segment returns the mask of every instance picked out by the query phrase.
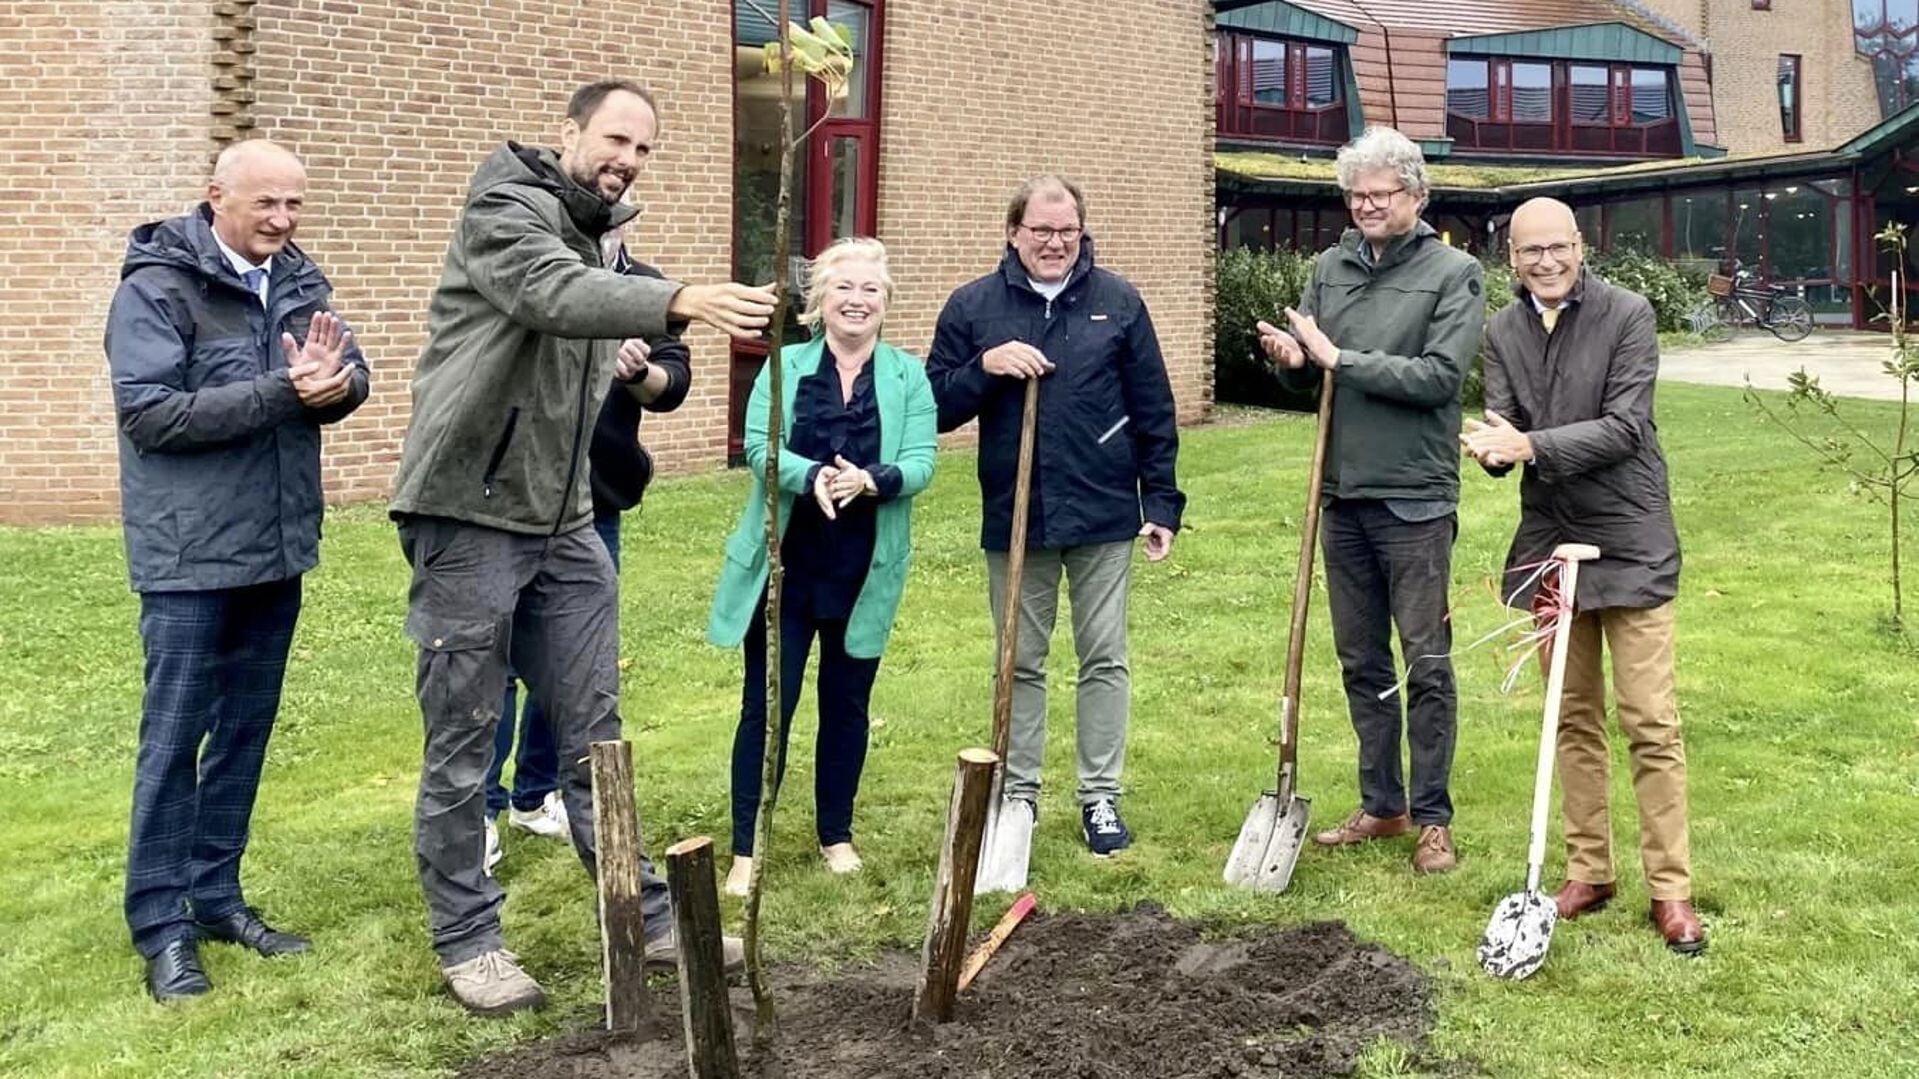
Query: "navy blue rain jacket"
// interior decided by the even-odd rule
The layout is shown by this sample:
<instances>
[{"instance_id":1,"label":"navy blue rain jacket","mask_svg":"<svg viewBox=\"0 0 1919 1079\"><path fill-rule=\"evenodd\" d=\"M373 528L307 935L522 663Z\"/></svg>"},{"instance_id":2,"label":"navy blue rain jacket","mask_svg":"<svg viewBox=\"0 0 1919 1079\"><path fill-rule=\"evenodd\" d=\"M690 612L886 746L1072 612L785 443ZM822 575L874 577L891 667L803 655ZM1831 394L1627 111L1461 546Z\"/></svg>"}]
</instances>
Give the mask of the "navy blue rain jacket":
<instances>
[{"instance_id":1,"label":"navy blue rain jacket","mask_svg":"<svg viewBox=\"0 0 1919 1079\"><path fill-rule=\"evenodd\" d=\"M1027 271L1010 244L998 270L956 289L939 315L927 370L938 404L938 429L948 431L979 418L978 474L983 498L982 548L999 551L1008 549L1024 390L1023 380L988 374L980 362L985 351L1014 339L1033 345L1057 366L1040 383L1027 548L1054 549L1132 539L1145 520L1177 531L1186 501L1174 480L1178 440L1175 403L1154 328L1142 298L1128 281L1095 265L1090 235L1062 293L1050 302L1032 288Z\"/></svg>"},{"instance_id":2,"label":"navy blue rain jacket","mask_svg":"<svg viewBox=\"0 0 1919 1079\"><path fill-rule=\"evenodd\" d=\"M281 332L304 342L312 316L328 309L331 286L318 267L291 243L272 259L266 306L242 281L216 244L206 204L193 213L139 227L132 233L104 337L117 416L123 525L132 587L137 592L216 590L279 581L302 574L317 563L323 505L319 428L348 416L368 395L368 366L355 343L343 359L355 368L345 400L316 411L304 407L287 373Z\"/></svg>"}]
</instances>

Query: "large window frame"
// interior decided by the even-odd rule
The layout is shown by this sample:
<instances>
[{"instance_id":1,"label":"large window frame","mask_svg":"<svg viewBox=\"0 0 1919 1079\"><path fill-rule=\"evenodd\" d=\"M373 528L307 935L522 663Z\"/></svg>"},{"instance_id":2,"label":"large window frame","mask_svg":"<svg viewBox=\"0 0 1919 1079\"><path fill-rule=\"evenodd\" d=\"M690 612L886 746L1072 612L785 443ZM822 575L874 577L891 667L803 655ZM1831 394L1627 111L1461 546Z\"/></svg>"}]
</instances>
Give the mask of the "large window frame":
<instances>
[{"instance_id":1,"label":"large window frame","mask_svg":"<svg viewBox=\"0 0 1919 1079\"><path fill-rule=\"evenodd\" d=\"M1889 118L1919 100L1919 5L1910 0L1853 0L1855 51L1871 60L1883 118Z\"/></svg>"},{"instance_id":2,"label":"large window frame","mask_svg":"<svg viewBox=\"0 0 1919 1079\"><path fill-rule=\"evenodd\" d=\"M844 235L875 236L879 228L877 215L886 0L807 0L793 4L793 20L803 23L814 17L831 17L831 7L864 8L865 28L855 69L856 86L848 90L849 99L862 103L855 116L827 115L829 101L821 84L794 72L795 89L805 82L805 107L794 119L796 134L817 122L821 124L799 148L795 178L798 195L794 202L797 248L788 254L807 260ZM728 457L736 462L742 455L745 411L752 387L770 351L769 339L732 340L729 366ZM731 234L736 266L741 256L741 211L736 197ZM794 340L798 303L790 304L787 340ZM732 40L738 48L740 7L735 3ZM739 149L735 142L734 184L742 182ZM737 75L733 84L735 124L739 123ZM789 277L797 285L803 278L798 267ZM851 168L840 167L850 159Z\"/></svg>"},{"instance_id":3,"label":"large window frame","mask_svg":"<svg viewBox=\"0 0 1919 1079\"><path fill-rule=\"evenodd\" d=\"M1457 150L1518 154L1541 154L1622 157L1677 157L1681 151L1676 73L1671 66L1588 60L1474 56L1448 57L1447 131ZM1652 120L1639 118L1639 111L1650 99L1648 83L1656 79L1660 84L1655 92L1662 105ZM1485 116L1456 108L1471 100L1481 82L1485 88ZM1596 109L1587 88L1605 86L1602 105ZM1484 64L1485 78L1472 79L1471 72ZM1455 87L1466 82L1467 96L1457 95Z\"/></svg>"},{"instance_id":4,"label":"large window frame","mask_svg":"<svg viewBox=\"0 0 1919 1079\"><path fill-rule=\"evenodd\" d=\"M1344 144L1351 136L1346 76L1348 62L1344 44L1279 37L1222 29L1216 39L1216 130L1221 137L1333 145ZM1279 54L1280 72L1277 78L1261 73L1262 52ZM1324 65L1325 102L1315 103L1316 80L1313 69L1316 62ZM1277 87L1280 99L1262 98Z\"/></svg>"}]
</instances>

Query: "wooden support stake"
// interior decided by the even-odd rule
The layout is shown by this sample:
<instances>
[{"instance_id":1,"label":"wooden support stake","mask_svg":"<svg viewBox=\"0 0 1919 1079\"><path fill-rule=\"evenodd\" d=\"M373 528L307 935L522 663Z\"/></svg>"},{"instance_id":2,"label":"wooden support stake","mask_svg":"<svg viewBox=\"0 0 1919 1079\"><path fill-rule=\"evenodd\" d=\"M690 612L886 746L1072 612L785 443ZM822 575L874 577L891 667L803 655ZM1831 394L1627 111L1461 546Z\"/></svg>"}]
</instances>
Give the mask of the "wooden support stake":
<instances>
[{"instance_id":1,"label":"wooden support stake","mask_svg":"<svg viewBox=\"0 0 1919 1079\"><path fill-rule=\"evenodd\" d=\"M956 986L957 992L962 992L967 988L1014 930L1036 907L1036 895L1029 891L1022 894L1007 911L982 943L968 957Z\"/></svg>"},{"instance_id":2,"label":"wooden support stake","mask_svg":"<svg viewBox=\"0 0 1919 1079\"><path fill-rule=\"evenodd\" d=\"M952 1019L970 919L975 881L994 769L1001 758L987 749L971 748L960 751L923 954L923 973L914 999L914 1020L945 1023Z\"/></svg>"},{"instance_id":3,"label":"wooden support stake","mask_svg":"<svg viewBox=\"0 0 1919 1079\"><path fill-rule=\"evenodd\" d=\"M722 931L711 839L700 835L673 845L665 853L670 891L679 946L678 967L690 1079L737 1079L740 1074L732 1031L730 998L725 976Z\"/></svg>"},{"instance_id":4,"label":"wooden support stake","mask_svg":"<svg viewBox=\"0 0 1919 1079\"><path fill-rule=\"evenodd\" d=\"M641 901L641 844L635 800L630 743L622 740L591 743L590 758L598 867L597 877L602 938L607 1030L617 1033L651 1036L652 1012L644 977L644 937Z\"/></svg>"}]
</instances>

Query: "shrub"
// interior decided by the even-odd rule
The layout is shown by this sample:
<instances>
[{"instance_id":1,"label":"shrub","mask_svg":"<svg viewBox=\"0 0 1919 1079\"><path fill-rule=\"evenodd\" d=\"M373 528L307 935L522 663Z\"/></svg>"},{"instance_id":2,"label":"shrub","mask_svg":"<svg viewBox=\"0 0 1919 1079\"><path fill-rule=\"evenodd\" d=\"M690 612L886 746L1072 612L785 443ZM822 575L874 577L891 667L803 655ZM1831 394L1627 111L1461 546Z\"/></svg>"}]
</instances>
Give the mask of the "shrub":
<instances>
[{"instance_id":1,"label":"shrub","mask_svg":"<svg viewBox=\"0 0 1919 1079\"><path fill-rule=\"evenodd\" d=\"M1217 259L1215 327L1215 397L1220 402L1300 409L1312 408L1312 396L1293 394L1280 385L1257 342L1256 321L1263 319L1284 327L1283 308L1296 305L1310 275L1313 256L1286 249L1267 251L1239 248L1221 251Z\"/></svg>"},{"instance_id":2,"label":"shrub","mask_svg":"<svg viewBox=\"0 0 1919 1079\"><path fill-rule=\"evenodd\" d=\"M1704 276L1684 270L1662 257L1629 247L1595 254L1587 262L1593 272L1613 284L1640 294L1649 300L1655 311L1658 331L1668 332L1686 329L1688 316L1707 300Z\"/></svg>"}]
</instances>

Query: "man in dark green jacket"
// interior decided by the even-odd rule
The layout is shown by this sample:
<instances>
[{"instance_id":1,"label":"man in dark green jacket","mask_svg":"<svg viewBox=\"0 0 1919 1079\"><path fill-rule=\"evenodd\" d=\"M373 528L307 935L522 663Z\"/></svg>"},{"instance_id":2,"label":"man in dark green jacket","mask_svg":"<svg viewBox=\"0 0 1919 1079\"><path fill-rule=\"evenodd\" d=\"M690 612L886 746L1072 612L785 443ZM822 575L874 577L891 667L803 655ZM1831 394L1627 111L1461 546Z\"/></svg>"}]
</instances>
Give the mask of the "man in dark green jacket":
<instances>
[{"instance_id":1,"label":"man in dark green jacket","mask_svg":"<svg viewBox=\"0 0 1919 1079\"><path fill-rule=\"evenodd\" d=\"M545 705L563 761L562 795L576 849L590 874L596 869L587 745L619 737L616 578L606 548L593 532L587 456L595 420L614 377L618 344L697 319L741 338L758 333L774 307L771 291L732 284L697 286L619 273L608 265L611 232L636 214L620 200L650 152L659 121L651 95L633 83L608 80L576 91L561 129L561 153L508 143L481 163L457 226L429 312L429 337L413 383L413 411L391 507L413 575L406 632L421 647L416 685L427 732L416 814L415 845L433 937L449 987L462 1004L480 1014L499 1014L543 1003L543 993L504 947L498 914L504 893L484 869L484 784L510 664ZM643 900L650 960L673 961L665 885L648 871Z\"/></svg>"},{"instance_id":2,"label":"man in dark green jacket","mask_svg":"<svg viewBox=\"0 0 1919 1079\"><path fill-rule=\"evenodd\" d=\"M1476 259L1445 244L1419 216L1429 189L1419 147L1391 128L1374 128L1339 151L1336 169L1356 226L1317 259L1298 311L1287 310L1291 332L1260 322L1261 345L1281 368L1281 377L1305 390L1331 370L1336 387L1324 484L1323 546L1330 610L1352 720L1358 737L1360 806L1340 825L1314 837L1322 846L1353 844L1420 830L1413 857L1415 872L1442 872L1454 868L1449 785L1457 713L1448 612L1451 546L1457 531L1459 398L1465 373L1479 346L1484 316L1482 276ZM1405 723L1412 767L1410 800L1400 761L1401 702L1389 635L1396 624L1406 669Z\"/></svg>"}]
</instances>

